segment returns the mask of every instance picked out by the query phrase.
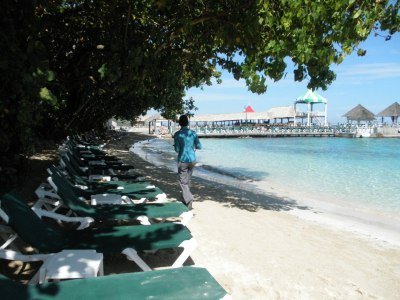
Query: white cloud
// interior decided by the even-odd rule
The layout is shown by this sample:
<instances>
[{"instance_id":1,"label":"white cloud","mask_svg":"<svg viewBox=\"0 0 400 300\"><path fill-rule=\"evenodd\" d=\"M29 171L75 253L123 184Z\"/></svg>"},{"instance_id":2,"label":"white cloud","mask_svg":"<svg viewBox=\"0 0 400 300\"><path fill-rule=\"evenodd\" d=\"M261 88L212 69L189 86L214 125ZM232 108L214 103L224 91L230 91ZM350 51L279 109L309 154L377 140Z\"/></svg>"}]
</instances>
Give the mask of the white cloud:
<instances>
[{"instance_id":1,"label":"white cloud","mask_svg":"<svg viewBox=\"0 0 400 300\"><path fill-rule=\"evenodd\" d=\"M243 100L245 96L242 94L237 94L217 93L211 93L207 92L209 93L195 93L187 94L190 96L194 98L197 104L199 104L207 102L214 102L216 101L221 102L225 102L238 101Z\"/></svg>"},{"instance_id":2,"label":"white cloud","mask_svg":"<svg viewBox=\"0 0 400 300\"><path fill-rule=\"evenodd\" d=\"M364 83L377 80L397 78L400 77L400 63L373 63L371 64L360 64L349 67L345 69L337 71L337 83L344 84L366 84Z\"/></svg>"}]
</instances>

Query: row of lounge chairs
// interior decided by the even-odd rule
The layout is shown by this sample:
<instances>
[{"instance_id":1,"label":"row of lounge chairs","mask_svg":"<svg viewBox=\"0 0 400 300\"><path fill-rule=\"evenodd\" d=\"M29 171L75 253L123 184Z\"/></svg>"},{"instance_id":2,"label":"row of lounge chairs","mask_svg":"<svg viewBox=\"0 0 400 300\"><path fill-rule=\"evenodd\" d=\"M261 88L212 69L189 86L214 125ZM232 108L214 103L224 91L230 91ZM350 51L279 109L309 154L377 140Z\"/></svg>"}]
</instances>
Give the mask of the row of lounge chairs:
<instances>
[{"instance_id":1,"label":"row of lounge chairs","mask_svg":"<svg viewBox=\"0 0 400 300\"><path fill-rule=\"evenodd\" d=\"M194 214L181 202L170 202L163 191L143 179L141 175L134 173L134 167L125 164L116 157L108 155L103 149L104 145L92 143L74 138L66 140L60 152L60 166L51 165L48 169L49 175L46 182L41 184L35 192L38 198L35 204L31 207L15 193L8 193L0 197L0 218L9 227L0 235L5 241L0 247L0 259L31 261L39 260L46 261L50 257L67 249L71 251L95 251L105 255L121 253L140 267L144 272L105 276L32 285L22 285L0 275L0 291L1 299L77 299L83 297L89 299L224 299L231 298L206 269L193 266L182 267L196 246L196 241L186 226ZM174 259L170 269L160 270L153 270L141 255L142 251L153 253L157 250L183 248L178 257ZM35 249L39 254L23 255L15 243L17 238ZM48 222L44 218L50 218L57 221L61 227ZM35 284L40 276L36 274L30 282ZM79 224L72 228L64 226L66 224Z\"/></svg>"}]
</instances>

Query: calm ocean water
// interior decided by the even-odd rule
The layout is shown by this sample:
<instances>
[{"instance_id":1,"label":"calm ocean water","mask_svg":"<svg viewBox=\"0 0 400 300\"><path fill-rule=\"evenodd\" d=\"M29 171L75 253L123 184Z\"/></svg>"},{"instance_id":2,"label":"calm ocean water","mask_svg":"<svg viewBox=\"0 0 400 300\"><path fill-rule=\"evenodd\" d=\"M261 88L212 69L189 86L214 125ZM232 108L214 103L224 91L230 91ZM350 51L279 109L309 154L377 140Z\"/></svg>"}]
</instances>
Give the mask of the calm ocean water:
<instances>
[{"instance_id":1,"label":"calm ocean water","mask_svg":"<svg viewBox=\"0 0 400 300\"><path fill-rule=\"evenodd\" d=\"M238 180L243 184L256 183L259 188L265 187L267 191L272 189L283 195L289 190L300 193L304 196L323 201L336 201L359 207L367 207L374 210L384 211L396 214L400 213L400 139L368 139L324 138L247 138L245 139L201 139L204 148L197 152L199 167L197 173L233 182ZM172 140L153 139L142 147L144 158L154 163L165 165L172 169L176 169L176 155L172 148Z\"/></svg>"}]
</instances>

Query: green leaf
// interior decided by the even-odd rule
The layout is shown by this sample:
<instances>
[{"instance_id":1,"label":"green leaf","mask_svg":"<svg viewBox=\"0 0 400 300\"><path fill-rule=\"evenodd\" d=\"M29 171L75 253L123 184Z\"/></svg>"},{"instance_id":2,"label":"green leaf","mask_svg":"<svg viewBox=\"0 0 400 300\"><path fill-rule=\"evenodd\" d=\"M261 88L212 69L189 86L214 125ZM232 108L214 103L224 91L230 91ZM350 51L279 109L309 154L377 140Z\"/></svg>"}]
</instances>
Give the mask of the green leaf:
<instances>
[{"instance_id":1,"label":"green leaf","mask_svg":"<svg viewBox=\"0 0 400 300\"><path fill-rule=\"evenodd\" d=\"M104 64L98 69L99 75L100 73L100 78L103 79L105 75L106 69L106 64Z\"/></svg>"},{"instance_id":2,"label":"green leaf","mask_svg":"<svg viewBox=\"0 0 400 300\"><path fill-rule=\"evenodd\" d=\"M47 73L47 81L51 82L52 81L55 79L55 73L53 71L49 70Z\"/></svg>"},{"instance_id":3,"label":"green leaf","mask_svg":"<svg viewBox=\"0 0 400 300\"><path fill-rule=\"evenodd\" d=\"M354 19L360 18L359 17L361 14L361 10L359 10L357 11L356 12L353 16L353 20Z\"/></svg>"},{"instance_id":4,"label":"green leaf","mask_svg":"<svg viewBox=\"0 0 400 300\"><path fill-rule=\"evenodd\" d=\"M366 50L362 49L358 49L357 51L357 55L360 56L365 56L366 52Z\"/></svg>"},{"instance_id":5,"label":"green leaf","mask_svg":"<svg viewBox=\"0 0 400 300\"><path fill-rule=\"evenodd\" d=\"M57 107L58 105L57 97L46 87L42 87L40 90L39 95L41 99L47 102L52 105L52 106Z\"/></svg>"}]
</instances>

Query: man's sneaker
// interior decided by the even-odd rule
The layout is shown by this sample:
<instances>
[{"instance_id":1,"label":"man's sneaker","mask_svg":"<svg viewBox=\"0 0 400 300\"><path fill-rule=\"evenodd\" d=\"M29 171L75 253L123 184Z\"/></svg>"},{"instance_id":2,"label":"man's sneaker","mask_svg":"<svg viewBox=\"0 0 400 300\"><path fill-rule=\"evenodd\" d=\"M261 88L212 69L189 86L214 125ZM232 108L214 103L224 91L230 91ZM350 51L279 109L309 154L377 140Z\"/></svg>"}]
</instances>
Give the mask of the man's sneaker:
<instances>
[{"instance_id":1,"label":"man's sneaker","mask_svg":"<svg viewBox=\"0 0 400 300\"><path fill-rule=\"evenodd\" d=\"M191 210L193 209L192 206L193 201L190 201L187 205L188 209Z\"/></svg>"}]
</instances>

